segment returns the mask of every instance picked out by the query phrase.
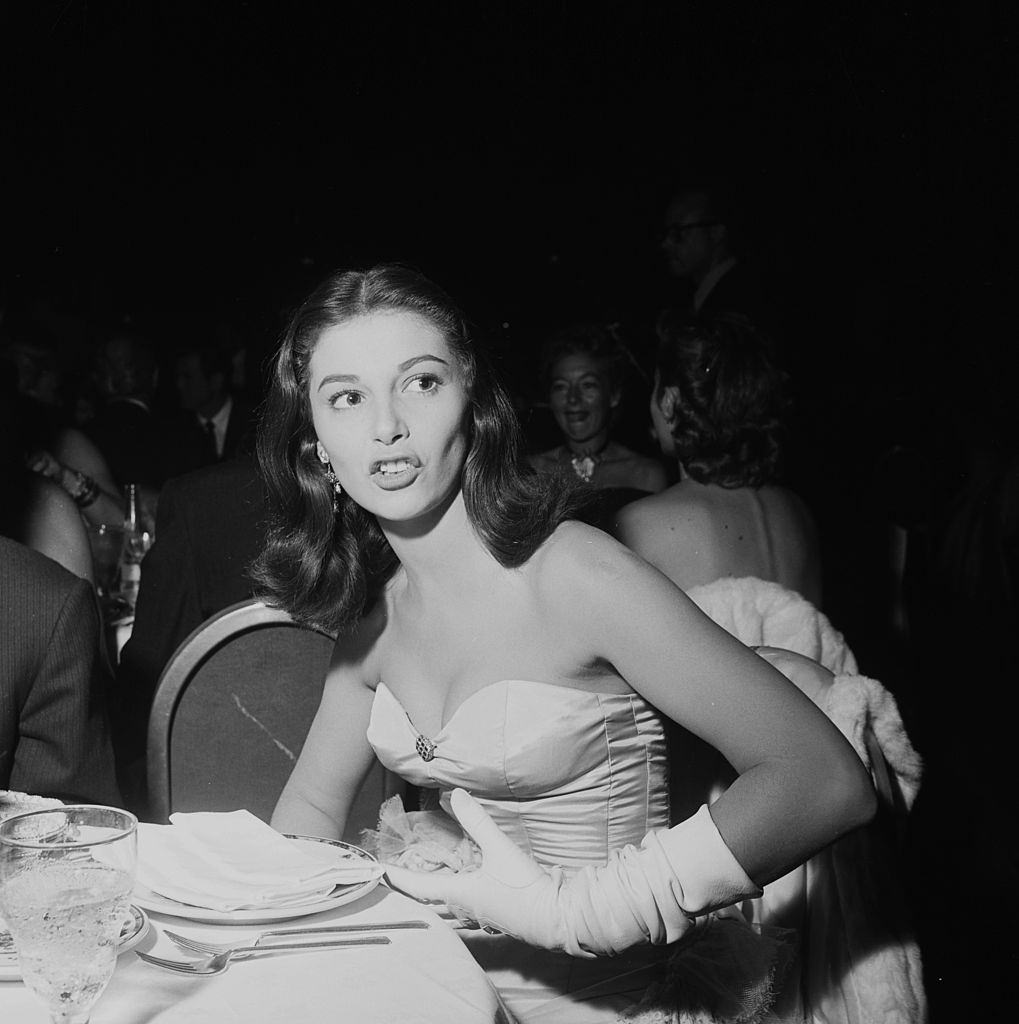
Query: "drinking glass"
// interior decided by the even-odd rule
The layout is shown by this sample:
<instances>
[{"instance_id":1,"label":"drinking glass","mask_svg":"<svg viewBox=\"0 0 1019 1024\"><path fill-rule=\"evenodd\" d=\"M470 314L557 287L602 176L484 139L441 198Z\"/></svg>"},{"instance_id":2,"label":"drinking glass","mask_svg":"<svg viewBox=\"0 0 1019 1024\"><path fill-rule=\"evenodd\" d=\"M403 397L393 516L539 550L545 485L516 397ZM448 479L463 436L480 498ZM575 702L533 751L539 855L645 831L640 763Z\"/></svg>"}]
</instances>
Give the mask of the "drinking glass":
<instances>
[{"instance_id":1,"label":"drinking glass","mask_svg":"<svg viewBox=\"0 0 1019 1024\"><path fill-rule=\"evenodd\" d=\"M114 971L122 925L129 911L137 860L137 819L129 811L94 805L70 805L13 816L0 823L0 908L14 941L24 982L48 1008L53 1024L88 1024L91 1008L105 989Z\"/></svg>"},{"instance_id":2,"label":"drinking glass","mask_svg":"<svg viewBox=\"0 0 1019 1024\"><path fill-rule=\"evenodd\" d=\"M94 572L98 594L104 605L112 601L123 547L124 532L121 526L103 523L89 525L88 530L93 559Z\"/></svg>"}]
</instances>

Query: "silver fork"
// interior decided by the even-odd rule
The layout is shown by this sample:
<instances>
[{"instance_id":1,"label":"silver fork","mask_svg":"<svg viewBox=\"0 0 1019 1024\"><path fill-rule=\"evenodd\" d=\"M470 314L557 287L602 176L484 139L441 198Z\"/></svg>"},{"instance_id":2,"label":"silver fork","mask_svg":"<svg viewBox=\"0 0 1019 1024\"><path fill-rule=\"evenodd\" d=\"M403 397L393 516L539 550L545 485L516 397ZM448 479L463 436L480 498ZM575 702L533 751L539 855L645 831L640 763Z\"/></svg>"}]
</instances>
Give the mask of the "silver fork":
<instances>
[{"instance_id":1,"label":"silver fork","mask_svg":"<svg viewBox=\"0 0 1019 1024\"><path fill-rule=\"evenodd\" d=\"M261 948L276 948L271 946L261 947L262 940L271 937L298 936L312 934L354 933L429 928L428 922L420 920L409 920L396 922L365 924L349 924L325 926L319 928L309 927L269 930L260 933L252 939L246 940L252 945ZM226 951L233 947L230 943L222 944L200 941L165 929L164 935L181 949L188 952L195 952L208 955Z\"/></svg>"},{"instance_id":2,"label":"silver fork","mask_svg":"<svg viewBox=\"0 0 1019 1024\"><path fill-rule=\"evenodd\" d=\"M335 948L355 946L390 944L391 940L385 936L366 936L362 938L324 940L319 942L299 943L265 947L254 946L234 947L196 961L175 961L136 951L138 957L149 964L182 974L206 976L223 973L235 957L246 958L255 954L266 954L298 950Z\"/></svg>"}]
</instances>

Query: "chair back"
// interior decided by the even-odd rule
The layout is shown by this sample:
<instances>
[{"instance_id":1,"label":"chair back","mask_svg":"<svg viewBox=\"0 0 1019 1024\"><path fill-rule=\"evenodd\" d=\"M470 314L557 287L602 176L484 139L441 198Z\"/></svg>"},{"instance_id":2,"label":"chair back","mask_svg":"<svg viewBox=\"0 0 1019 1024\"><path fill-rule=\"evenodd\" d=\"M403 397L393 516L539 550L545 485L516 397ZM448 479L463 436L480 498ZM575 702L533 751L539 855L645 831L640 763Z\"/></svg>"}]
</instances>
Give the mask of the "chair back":
<instances>
[{"instance_id":1,"label":"chair back","mask_svg":"<svg viewBox=\"0 0 1019 1024\"><path fill-rule=\"evenodd\" d=\"M279 796L294 767L318 707L335 640L329 634L296 623L288 613L253 600L229 607L203 623L181 644L164 669L156 689L149 720L147 771L152 819L164 823L174 811L225 811L244 808L268 823ZM357 844L361 828L376 828L380 803L401 789L397 777L375 764L352 807L343 839Z\"/></svg>"}]
</instances>

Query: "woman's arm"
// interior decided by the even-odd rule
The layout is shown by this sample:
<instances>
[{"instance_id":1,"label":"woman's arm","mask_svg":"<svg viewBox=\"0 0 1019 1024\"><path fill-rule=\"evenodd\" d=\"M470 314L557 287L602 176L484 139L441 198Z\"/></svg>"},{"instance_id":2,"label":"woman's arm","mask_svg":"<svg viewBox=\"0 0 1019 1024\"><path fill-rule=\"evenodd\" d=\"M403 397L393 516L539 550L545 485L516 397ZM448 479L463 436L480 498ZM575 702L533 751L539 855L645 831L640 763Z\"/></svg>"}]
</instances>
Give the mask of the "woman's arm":
<instances>
[{"instance_id":1,"label":"woman's arm","mask_svg":"<svg viewBox=\"0 0 1019 1024\"><path fill-rule=\"evenodd\" d=\"M618 953L639 942L666 943L679 939L697 916L760 894L760 888L874 814L876 798L862 763L835 727L799 690L765 660L724 632L658 572L598 531L572 525L559 529L542 554L540 597L568 664L604 667L607 663L657 707L721 751L740 775L718 800L672 828L648 833L641 846L613 851L606 866L585 868L568 879L559 867L547 873L503 835L478 803L459 790L452 795L452 811L483 850L482 867L471 873L436 875L387 867L390 883L419 899L442 899L461 917L515 935L529 943L581 956Z\"/></svg>"},{"instance_id":2,"label":"woman's arm","mask_svg":"<svg viewBox=\"0 0 1019 1024\"><path fill-rule=\"evenodd\" d=\"M321 702L296 765L278 801L271 820L272 826L281 832L337 839L342 836L350 808L374 761L374 753L367 741L366 734L374 694L365 681L365 673L360 665L351 663L349 638L341 638L336 647L325 683Z\"/></svg>"},{"instance_id":3,"label":"woman's arm","mask_svg":"<svg viewBox=\"0 0 1019 1024\"><path fill-rule=\"evenodd\" d=\"M94 584L93 558L88 535L77 508L71 498L53 482L45 479L30 478L28 507L24 520L24 533L22 539L25 545L49 557L82 579Z\"/></svg>"},{"instance_id":4,"label":"woman's arm","mask_svg":"<svg viewBox=\"0 0 1019 1024\"><path fill-rule=\"evenodd\" d=\"M69 428L60 433L54 443L52 452L38 451L30 458L29 465L34 471L53 480L74 498L82 515L93 525L105 523L118 525L123 522L125 510L122 496L100 451L83 432Z\"/></svg>"},{"instance_id":5,"label":"woman's arm","mask_svg":"<svg viewBox=\"0 0 1019 1024\"><path fill-rule=\"evenodd\" d=\"M661 573L602 533L571 524L559 530L548 544L542 569L543 600L559 635L577 648L570 653L576 664L606 663L659 710L719 750L739 775L733 784L709 809L722 838L746 873L760 886L780 876L840 836L869 820L876 808L875 794L862 762L829 719L782 674L716 624Z\"/></svg>"}]
</instances>

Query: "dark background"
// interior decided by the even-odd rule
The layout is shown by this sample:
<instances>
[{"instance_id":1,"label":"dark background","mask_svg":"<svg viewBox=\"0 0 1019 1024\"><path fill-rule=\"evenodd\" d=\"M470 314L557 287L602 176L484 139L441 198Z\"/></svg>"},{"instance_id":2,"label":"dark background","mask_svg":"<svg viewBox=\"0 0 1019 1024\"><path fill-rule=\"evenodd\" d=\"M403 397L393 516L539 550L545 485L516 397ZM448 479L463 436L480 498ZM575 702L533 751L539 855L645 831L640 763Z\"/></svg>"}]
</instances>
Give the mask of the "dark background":
<instances>
[{"instance_id":1,"label":"dark background","mask_svg":"<svg viewBox=\"0 0 1019 1024\"><path fill-rule=\"evenodd\" d=\"M156 330L200 332L219 317L254 331L275 331L279 312L330 268L391 258L413 261L446 286L482 322L524 327L592 313L650 319L667 287L655 244L667 191L680 179L727 177L747 210L751 237L807 306L825 298L818 338L840 332L851 317L884 317L890 294L937 305L937 322L961 305L971 309L1000 272L1005 239L1014 227L1014 189L1004 168L1015 148L1006 75L1015 51L1002 5L971 3L937 13L920 4L772 5L635 2L328 5L221 3L63 2L3 6L5 304L35 301L74 317L136 317Z\"/></svg>"},{"instance_id":2,"label":"dark background","mask_svg":"<svg viewBox=\"0 0 1019 1024\"><path fill-rule=\"evenodd\" d=\"M940 518L979 476L972 468L986 454L1016 451L1013 290L1016 219L1014 66L1016 33L1010 4L798 4L490 2L404 6L216 3L26 2L0 10L3 331L47 340L73 361L104 326L131 321L170 349L182 336L233 333L260 359L271 349L286 309L331 268L390 259L411 261L447 288L489 333L512 377L531 378L535 345L550 325L601 317L623 322L637 351L646 351L655 314L674 295L659 258L657 236L669 189L687 180L725 181L741 201L753 254L783 292L800 391L803 450L796 483L817 510L826 541L826 611L849 638L865 670L892 686L929 768L906 870L923 933L932 1000L965 1004L984 972L1001 984L1015 968L1015 941L959 919L977 906L1011 926L1016 907L992 894L1019 892L1014 851L1001 840L1000 815L1014 813L1009 717L991 711L1014 673L1015 593L988 611L964 586L942 601L936 571L919 564L913 651L897 649L886 619L888 523L908 528L913 552L937 535ZM965 513L986 527L985 502Z\"/></svg>"},{"instance_id":3,"label":"dark background","mask_svg":"<svg viewBox=\"0 0 1019 1024\"><path fill-rule=\"evenodd\" d=\"M104 328L127 320L154 336L167 353L185 337L224 338L245 344L256 389L287 309L333 268L393 259L412 262L447 288L488 333L518 391L535 385L535 348L552 325L592 318L619 321L639 358L650 353L655 314L676 294L659 257L658 234L667 197L679 181L722 182L738 200L752 253L781 296L801 412L797 486L828 521L907 474L930 481L936 495L890 494L898 516L957 487L970 445L1014 441L1011 299L1016 231L1014 25L1006 4L761 4L630 2L328 5L61 1L3 6L3 253L0 275L5 333L49 340L87 372L87 342ZM843 523L833 522L830 575L849 583L831 606L848 628L862 615L857 593L885 552L861 530L863 552L843 543ZM923 452L909 467L879 461L897 443ZM643 396L631 404L631 444L644 429Z\"/></svg>"}]
</instances>

